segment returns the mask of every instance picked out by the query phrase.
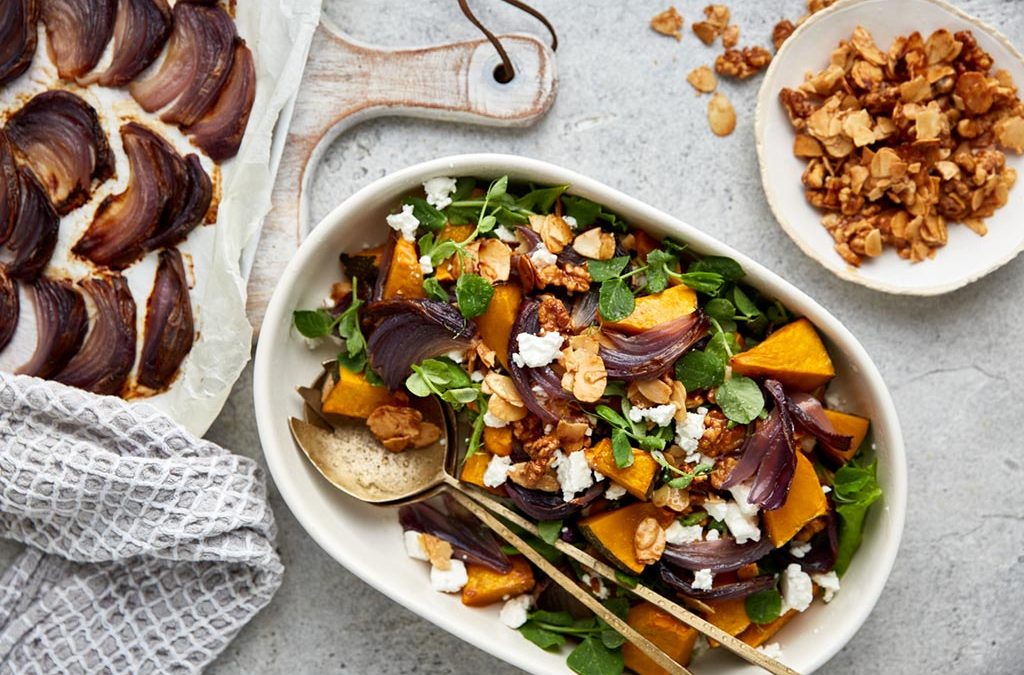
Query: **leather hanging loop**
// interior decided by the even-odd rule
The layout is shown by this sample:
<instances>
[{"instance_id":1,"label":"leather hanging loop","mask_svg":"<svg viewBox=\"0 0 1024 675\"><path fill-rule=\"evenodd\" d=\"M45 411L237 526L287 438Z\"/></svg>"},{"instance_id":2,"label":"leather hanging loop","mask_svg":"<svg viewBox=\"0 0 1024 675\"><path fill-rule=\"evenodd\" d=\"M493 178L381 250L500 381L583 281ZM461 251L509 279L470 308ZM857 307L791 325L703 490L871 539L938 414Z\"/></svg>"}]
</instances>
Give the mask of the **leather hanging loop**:
<instances>
[{"instance_id":1,"label":"leather hanging loop","mask_svg":"<svg viewBox=\"0 0 1024 675\"><path fill-rule=\"evenodd\" d=\"M468 6L467 0L458 0L459 7L469 21L479 29L496 50L502 61L501 65L495 71L495 78L502 83L510 82L515 77L515 70L511 59L499 38L486 27L476 16ZM551 47L553 51L557 50L558 42L557 34L553 26L544 14L520 0L502 0L508 4L529 14L538 20L546 27L552 38Z\"/></svg>"}]
</instances>

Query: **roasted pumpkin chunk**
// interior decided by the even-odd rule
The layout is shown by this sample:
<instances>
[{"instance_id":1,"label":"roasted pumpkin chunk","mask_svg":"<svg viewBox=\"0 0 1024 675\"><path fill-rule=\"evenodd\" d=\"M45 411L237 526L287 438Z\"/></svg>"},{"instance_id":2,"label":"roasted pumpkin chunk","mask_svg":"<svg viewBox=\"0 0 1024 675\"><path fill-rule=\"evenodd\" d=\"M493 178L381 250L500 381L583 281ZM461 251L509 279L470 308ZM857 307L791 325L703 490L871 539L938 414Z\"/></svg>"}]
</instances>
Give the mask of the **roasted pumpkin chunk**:
<instances>
[{"instance_id":1,"label":"roasted pumpkin chunk","mask_svg":"<svg viewBox=\"0 0 1024 675\"><path fill-rule=\"evenodd\" d=\"M390 299L398 297L407 298L422 298L426 296L423 287L423 277L415 244L399 237L396 241L389 270L383 291L383 299Z\"/></svg>"},{"instance_id":2,"label":"roasted pumpkin chunk","mask_svg":"<svg viewBox=\"0 0 1024 675\"><path fill-rule=\"evenodd\" d=\"M647 502L639 502L622 508L590 516L580 521L579 526L585 537L612 563L624 570L634 574L640 574L646 566L637 560L634 544L634 537L638 524L647 517L654 517L665 527L673 521L674 515Z\"/></svg>"},{"instance_id":3,"label":"roasted pumpkin chunk","mask_svg":"<svg viewBox=\"0 0 1024 675\"><path fill-rule=\"evenodd\" d=\"M344 368L339 368L339 380L330 391L323 403L322 410L326 413L362 418L367 418L378 407L392 401L392 397L387 388L369 383L362 373L354 373Z\"/></svg>"},{"instance_id":4,"label":"roasted pumpkin chunk","mask_svg":"<svg viewBox=\"0 0 1024 675\"><path fill-rule=\"evenodd\" d=\"M866 437L870 423L868 419L855 415L832 410L824 410L825 414L838 434L846 435L852 437L849 449L845 451L839 452L823 447L825 451L844 461L849 461L854 456Z\"/></svg>"},{"instance_id":5,"label":"roasted pumpkin chunk","mask_svg":"<svg viewBox=\"0 0 1024 675\"><path fill-rule=\"evenodd\" d=\"M509 369L508 354L512 326L517 314L522 297L522 292L520 286L511 284L503 284L495 287L494 293L485 313L476 319L477 326L484 343L495 351L499 360L505 368Z\"/></svg>"},{"instance_id":6,"label":"roasted pumpkin chunk","mask_svg":"<svg viewBox=\"0 0 1024 675\"><path fill-rule=\"evenodd\" d=\"M684 285L670 287L659 293L637 298L633 312L624 319L616 322L603 322L605 327L628 333L640 333L659 325L692 313L697 305L697 297L695 291Z\"/></svg>"},{"instance_id":7,"label":"roasted pumpkin chunk","mask_svg":"<svg viewBox=\"0 0 1024 675\"><path fill-rule=\"evenodd\" d=\"M795 609L791 609L768 624L752 624L738 636L739 639L751 646L758 647L762 645L772 638L776 633L798 613Z\"/></svg>"},{"instance_id":8,"label":"roasted pumpkin chunk","mask_svg":"<svg viewBox=\"0 0 1024 675\"><path fill-rule=\"evenodd\" d=\"M502 574L481 565L467 564L467 582L463 588L461 598L464 605L475 607L481 607L505 600L532 591L535 584L532 568L527 560L521 556L515 556L510 559L513 568L507 573Z\"/></svg>"},{"instance_id":9,"label":"roasted pumpkin chunk","mask_svg":"<svg viewBox=\"0 0 1024 675\"><path fill-rule=\"evenodd\" d=\"M446 225L437 236L437 242L448 241L448 240L459 242L466 240L472 233L475 228L470 225ZM435 275L440 282L454 281L459 276L457 266L457 257L453 256L439 265L435 271Z\"/></svg>"},{"instance_id":10,"label":"roasted pumpkin chunk","mask_svg":"<svg viewBox=\"0 0 1024 675\"><path fill-rule=\"evenodd\" d=\"M820 482L811 462L801 452L797 452L797 462L794 477L786 500L782 506L776 510L764 512L764 520L773 545L777 548L785 544L810 521L827 513L828 504Z\"/></svg>"},{"instance_id":11,"label":"roasted pumpkin chunk","mask_svg":"<svg viewBox=\"0 0 1024 675\"><path fill-rule=\"evenodd\" d=\"M489 427L485 427L483 433L483 440L484 448L490 453L494 455L507 456L511 454L513 446L513 436L511 427L507 426L502 428Z\"/></svg>"},{"instance_id":12,"label":"roasted pumpkin chunk","mask_svg":"<svg viewBox=\"0 0 1024 675\"><path fill-rule=\"evenodd\" d=\"M733 372L743 375L774 378L785 385L803 391L811 391L829 381L835 374L834 366L823 343L811 323L805 319L799 319L777 330L762 342L751 349L734 356L731 361Z\"/></svg>"},{"instance_id":13,"label":"roasted pumpkin chunk","mask_svg":"<svg viewBox=\"0 0 1024 675\"><path fill-rule=\"evenodd\" d=\"M731 635L735 636L740 634L751 625L751 621L746 611L746 598L733 598L732 599L704 602L714 611L704 614L705 620ZM718 642L710 641L711 647L718 647Z\"/></svg>"},{"instance_id":14,"label":"roasted pumpkin chunk","mask_svg":"<svg viewBox=\"0 0 1024 675\"><path fill-rule=\"evenodd\" d=\"M487 452L477 452L464 461L458 478L463 482L469 483L484 488L488 487L483 482L484 474L490 461L491 455Z\"/></svg>"},{"instance_id":15,"label":"roasted pumpkin chunk","mask_svg":"<svg viewBox=\"0 0 1024 675\"><path fill-rule=\"evenodd\" d=\"M611 441L606 438L586 450L586 458L591 468L599 472L623 487L631 494L642 500L648 500L659 468L657 463L648 452L632 449L633 457L633 463L629 467L623 468L618 467L614 457Z\"/></svg>"},{"instance_id":16,"label":"roasted pumpkin chunk","mask_svg":"<svg viewBox=\"0 0 1024 675\"><path fill-rule=\"evenodd\" d=\"M697 636L697 631L691 628L661 609L650 603L644 602L630 608L627 617L627 623L657 646L668 656L678 663L684 666L689 663ZM627 642L622 648L625 667L639 675L664 675L667 671L660 667L636 647Z\"/></svg>"}]
</instances>

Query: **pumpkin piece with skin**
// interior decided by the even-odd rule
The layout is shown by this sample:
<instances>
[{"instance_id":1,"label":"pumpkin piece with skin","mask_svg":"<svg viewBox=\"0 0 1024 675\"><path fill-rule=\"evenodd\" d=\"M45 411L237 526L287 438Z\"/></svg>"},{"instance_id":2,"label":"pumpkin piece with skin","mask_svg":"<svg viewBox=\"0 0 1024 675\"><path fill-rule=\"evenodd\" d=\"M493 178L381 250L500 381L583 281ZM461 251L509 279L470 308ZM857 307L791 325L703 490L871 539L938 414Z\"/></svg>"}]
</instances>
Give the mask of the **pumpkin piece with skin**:
<instances>
[{"instance_id":1,"label":"pumpkin piece with skin","mask_svg":"<svg viewBox=\"0 0 1024 675\"><path fill-rule=\"evenodd\" d=\"M634 310L624 319L615 322L603 321L603 327L631 334L641 333L662 324L690 314L697 308L697 297L695 291L684 285L671 286L658 293L636 298Z\"/></svg>"},{"instance_id":2,"label":"pumpkin piece with skin","mask_svg":"<svg viewBox=\"0 0 1024 675\"><path fill-rule=\"evenodd\" d=\"M383 290L383 299L390 299L398 297L410 299L422 298L426 295L423 286L423 274L419 264L419 259L415 244L399 237L395 242L392 258Z\"/></svg>"},{"instance_id":3,"label":"pumpkin piece with skin","mask_svg":"<svg viewBox=\"0 0 1024 675\"><path fill-rule=\"evenodd\" d=\"M324 399L322 405L322 411L329 414L333 414L366 419L377 407L394 402L393 397L386 387L370 384L362 373L355 373L344 368L339 368L339 378Z\"/></svg>"},{"instance_id":4,"label":"pumpkin piece with skin","mask_svg":"<svg viewBox=\"0 0 1024 675\"><path fill-rule=\"evenodd\" d=\"M748 628L738 635L739 639L751 646L755 648L761 646L769 640L795 616L799 613L794 609L790 609L779 617L768 624L751 624Z\"/></svg>"},{"instance_id":5,"label":"pumpkin piece with skin","mask_svg":"<svg viewBox=\"0 0 1024 675\"><path fill-rule=\"evenodd\" d=\"M522 289L516 284L502 284L495 286L493 295L486 311L479 317L475 319L478 330L484 343L491 349L495 351L498 359L505 368L509 369L508 354L512 328L522 299Z\"/></svg>"},{"instance_id":6,"label":"pumpkin piece with skin","mask_svg":"<svg viewBox=\"0 0 1024 675\"><path fill-rule=\"evenodd\" d=\"M731 598L731 599L703 602L714 611L704 615L704 619L730 635L736 636L743 632L751 625L751 621L746 611L746 598ZM709 639L710 647L720 646L718 642Z\"/></svg>"},{"instance_id":7,"label":"pumpkin piece with skin","mask_svg":"<svg viewBox=\"0 0 1024 675\"><path fill-rule=\"evenodd\" d=\"M642 602L630 608L627 617L627 623L647 638L678 664L685 666L689 664L696 639L698 635L696 630L686 625L663 610L650 603ZM628 642L622 646L622 653L626 667L638 675L665 675L667 671L656 664L639 649Z\"/></svg>"},{"instance_id":8,"label":"pumpkin piece with skin","mask_svg":"<svg viewBox=\"0 0 1024 675\"><path fill-rule=\"evenodd\" d=\"M799 319L777 330L751 349L735 355L731 360L732 373L753 377L763 377L775 379L784 385L805 392L810 392L832 379L837 372L820 337L810 322L805 319Z\"/></svg>"},{"instance_id":9,"label":"pumpkin piece with skin","mask_svg":"<svg viewBox=\"0 0 1024 675\"><path fill-rule=\"evenodd\" d=\"M513 436L511 426L501 427L502 428L489 427L485 427L483 433L483 444L486 451L492 454L505 457L511 455L513 447Z\"/></svg>"},{"instance_id":10,"label":"pumpkin piece with skin","mask_svg":"<svg viewBox=\"0 0 1024 675\"><path fill-rule=\"evenodd\" d=\"M836 451L819 444L820 449L839 460L846 462L853 458L866 437L871 422L866 418L842 412L827 409L823 411L831 423L836 433L852 437L848 451Z\"/></svg>"},{"instance_id":11,"label":"pumpkin piece with skin","mask_svg":"<svg viewBox=\"0 0 1024 675\"><path fill-rule=\"evenodd\" d=\"M470 563L466 565L468 579L461 593L462 604L473 607L482 607L515 597L532 591L535 585L535 580L531 564L522 556L514 556L510 558L512 568L508 573L502 574L484 566Z\"/></svg>"},{"instance_id":12,"label":"pumpkin piece with skin","mask_svg":"<svg viewBox=\"0 0 1024 675\"><path fill-rule=\"evenodd\" d=\"M649 517L655 518L662 527L667 527L675 518L675 514L655 506L648 502L638 502L631 505L584 518L578 524L582 533L601 553L610 562L624 571L633 574L640 574L646 566L637 560L634 543L634 536L640 522Z\"/></svg>"},{"instance_id":13,"label":"pumpkin piece with skin","mask_svg":"<svg viewBox=\"0 0 1024 675\"><path fill-rule=\"evenodd\" d=\"M790 541L808 522L827 513L828 504L820 482L812 464L803 453L798 451L796 467L791 486L785 502L780 508L763 513L765 525L774 547L778 548Z\"/></svg>"},{"instance_id":14,"label":"pumpkin piece with skin","mask_svg":"<svg viewBox=\"0 0 1024 675\"><path fill-rule=\"evenodd\" d=\"M605 437L595 445L585 450L588 463L592 469L597 471L627 490L631 494L641 500L648 500L652 491L655 480L660 467L649 453L633 448L633 462L629 467L621 468L616 463L611 441Z\"/></svg>"}]
</instances>

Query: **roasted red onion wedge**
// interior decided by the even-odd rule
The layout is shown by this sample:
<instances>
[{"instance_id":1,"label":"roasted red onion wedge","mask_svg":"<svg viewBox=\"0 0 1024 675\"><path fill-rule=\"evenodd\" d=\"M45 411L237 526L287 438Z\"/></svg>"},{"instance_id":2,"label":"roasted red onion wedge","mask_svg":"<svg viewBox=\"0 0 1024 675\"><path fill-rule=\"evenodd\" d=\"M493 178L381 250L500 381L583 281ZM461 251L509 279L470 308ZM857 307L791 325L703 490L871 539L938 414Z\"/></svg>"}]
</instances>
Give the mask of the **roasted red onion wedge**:
<instances>
[{"instance_id":1,"label":"roasted red onion wedge","mask_svg":"<svg viewBox=\"0 0 1024 675\"><path fill-rule=\"evenodd\" d=\"M99 394L116 395L121 392L135 361L136 327L136 306L127 282L122 276L92 278L81 282L82 287L92 300L95 308L95 317L92 328L82 346L65 367L54 375L53 379L62 383Z\"/></svg>"},{"instance_id":2,"label":"roasted red onion wedge","mask_svg":"<svg viewBox=\"0 0 1024 675\"><path fill-rule=\"evenodd\" d=\"M659 377L673 367L677 359L685 353L708 332L709 322L703 311L698 309L691 314L674 319L635 335L630 335L609 330L603 332L603 344L600 350L600 355L604 361L609 379L620 379L628 381L649 379Z\"/></svg>"},{"instance_id":3,"label":"roasted red onion wedge","mask_svg":"<svg viewBox=\"0 0 1024 675\"><path fill-rule=\"evenodd\" d=\"M209 157L218 162L229 159L237 154L249 117L255 96L256 86L256 73L252 54L243 40L239 39L235 43L233 63L230 73L213 107L196 123L185 129L191 138Z\"/></svg>"},{"instance_id":4,"label":"roasted red onion wedge","mask_svg":"<svg viewBox=\"0 0 1024 675\"><path fill-rule=\"evenodd\" d=\"M671 567L662 563L658 565L660 578L666 585L688 597L700 600L722 600L740 598L744 598L755 593L769 589L774 585L774 578L769 575L757 576L747 580L723 584L707 589L697 589L684 577L693 576L688 573L678 573Z\"/></svg>"},{"instance_id":5,"label":"roasted red onion wedge","mask_svg":"<svg viewBox=\"0 0 1024 675\"><path fill-rule=\"evenodd\" d=\"M79 79L84 84L96 82L104 86L117 87L126 85L149 66L159 55L170 34L172 26L171 12L166 0L119 0L113 30L113 54L111 62L103 72Z\"/></svg>"},{"instance_id":6,"label":"roasted red onion wedge","mask_svg":"<svg viewBox=\"0 0 1024 675\"><path fill-rule=\"evenodd\" d=\"M424 503L415 503L403 506L399 510L399 520L403 530L428 534L448 542L454 548L454 557L461 560L482 565L503 574L508 573L512 568L507 556L503 553L490 531L480 526L474 526L456 517L451 517Z\"/></svg>"},{"instance_id":7,"label":"roasted red onion wedge","mask_svg":"<svg viewBox=\"0 0 1024 675\"><path fill-rule=\"evenodd\" d=\"M517 340L511 339L509 343L508 358L510 374L518 392L528 410L546 423L553 424L558 421L559 415L551 403L567 401L571 395L560 386L560 380L548 366L539 368L523 367L517 365L513 356L518 350ZM541 331L538 313L539 305L538 300L528 299L521 303L511 330L511 336L516 336L522 333L537 334Z\"/></svg>"},{"instance_id":8,"label":"roasted red onion wedge","mask_svg":"<svg viewBox=\"0 0 1024 675\"><path fill-rule=\"evenodd\" d=\"M30 169L23 167L18 171L19 185L19 203L15 224L4 245L0 247L0 254L5 261L7 273L13 277L29 280L38 278L49 262L56 245L59 233L59 218L42 187Z\"/></svg>"},{"instance_id":9,"label":"roasted red onion wedge","mask_svg":"<svg viewBox=\"0 0 1024 675\"><path fill-rule=\"evenodd\" d=\"M0 86L10 82L26 71L32 62L37 44L38 0L4 0L0 5Z\"/></svg>"},{"instance_id":10,"label":"roasted red onion wedge","mask_svg":"<svg viewBox=\"0 0 1024 675\"><path fill-rule=\"evenodd\" d=\"M38 94L13 115L7 124L6 131L19 159L30 166L45 188L58 213L62 215L85 203L89 196L93 181L103 182L114 174L114 161L105 135L95 110L78 96L67 91L55 90Z\"/></svg>"},{"instance_id":11,"label":"roasted red onion wedge","mask_svg":"<svg viewBox=\"0 0 1024 675\"><path fill-rule=\"evenodd\" d=\"M842 453L849 450L853 437L837 433L825 413L820 401L812 396L802 392L787 393L787 407L796 426L815 437L821 443L836 453Z\"/></svg>"},{"instance_id":12,"label":"roasted red onion wedge","mask_svg":"<svg viewBox=\"0 0 1024 675\"><path fill-rule=\"evenodd\" d=\"M181 365L193 346L195 333L188 283L181 255L175 248L161 251L154 285L148 301L143 344L137 379L139 385L155 391L163 390L172 383Z\"/></svg>"},{"instance_id":13,"label":"roasted red onion wedge","mask_svg":"<svg viewBox=\"0 0 1024 675\"><path fill-rule=\"evenodd\" d=\"M83 298L69 281L40 278L32 286L37 326L37 342L34 354L28 362L18 370L19 374L31 375L46 379L63 369L78 351L86 335L88 324L86 306Z\"/></svg>"},{"instance_id":14,"label":"roasted red onion wedge","mask_svg":"<svg viewBox=\"0 0 1024 675\"><path fill-rule=\"evenodd\" d=\"M18 286L15 280L11 279L0 267L0 352L2 352L12 338L18 322L20 308L19 303Z\"/></svg>"},{"instance_id":15,"label":"roasted red onion wedge","mask_svg":"<svg viewBox=\"0 0 1024 675\"><path fill-rule=\"evenodd\" d=\"M174 25L163 62L156 73L143 80L134 82L130 88L131 94L147 112L154 112L171 104L160 116L163 121L184 126L195 124L215 104L231 70L234 58L236 33L233 20L222 8L181 1L175 4L173 12Z\"/></svg>"},{"instance_id":16,"label":"roasted red onion wedge","mask_svg":"<svg viewBox=\"0 0 1024 675\"><path fill-rule=\"evenodd\" d=\"M700 541L684 544L671 544L666 546L661 561L671 566L694 571L708 568L715 574L736 570L749 563L758 560L772 550L771 540L766 536L762 536L760 541L737 544L733 538L724 538L713 541Z\"/></svg>"},{"instance_id":17,"label":"roasted red onion wedge","mask_svg":"<svg viewBox=\"0 0 1024 675\"><path fill-rule=\"evenodd\" d=\"M596 483L567 502L563 500L561 491L555 492L547 492L525 488L509 480L505 484L507 494L522 512L536 519L548 521L561 519L574 515L603 494L607 486L604 481Z\"/></svg>"},{"instance_id":18,"label":"roasted red onion wedge","mask_svg":"<svg viewBox=\"0 0 1024 675\"><path fill-rule=\"evenodd\" d=\"M62 79L73 80L83 76L94 68L101 58L113 32L117 0L41 0L42 19L46 27L48 49Z\"/></svg>"},{"instance_id":19,"label":"roasted red onion wedge","mask_svg":"<svg viewBox=\"0 0 1024 675\"><path fill-rule=\"evenodd\" d=\"M0 128L0 244L4 243L10 236L16 222L20 198L19 178L16 164L14 160L13 151L6 133Z\"/></svg>"},{"instance_id":20,"label":"roasted red onion wedge","mask_svg":"<svg viewBox=\"0 0 1024 675\"><path fill-rule=\"evenodd\" d=\"M185 239L190 232L203 221L212 200L212 182L203 168L197 155L191 154L185 158L185 171L182 184L178 185L178 195L183 198L175 201L172 208L170 203L154 234L146 243L146 249L151 250L173 246Z\"/></svg>"}]
</instances>

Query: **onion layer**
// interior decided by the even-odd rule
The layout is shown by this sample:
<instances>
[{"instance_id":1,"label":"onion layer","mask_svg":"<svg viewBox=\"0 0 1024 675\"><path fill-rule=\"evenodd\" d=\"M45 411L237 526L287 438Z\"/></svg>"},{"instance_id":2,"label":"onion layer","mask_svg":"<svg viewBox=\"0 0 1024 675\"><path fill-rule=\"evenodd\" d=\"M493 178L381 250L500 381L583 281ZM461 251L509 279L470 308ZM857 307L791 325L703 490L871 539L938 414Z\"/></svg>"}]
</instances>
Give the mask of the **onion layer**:
<instances>
[{"instance_id":1,"label":"onion layer","mask_svg":"<svg viewBox=\"0 0 1024 675\"><path fill-rule=\"evenodd\" d=\"M192 140L210 157L218 163L235 156L238 152L254 101L256 88L256 73L252 54L243 40L237 39L235 43L233 65L215 104L200 120L186 129Z\"/></svg>"},{"instance_id":2,"label":"onion layer","mask_svg":"<svg viewBox=\"0 0 1024 675\"><path fill-rule=\"evenodd\" d=\"M79 79L84 84L95 82L108 87L118 87L126 85L147 68L159 55L171 32L172 22L171 12L166 0L119 0L113 31L113 56L110 64L102 73Z\"/></svg>"},{"instance_id":3,"label":"onion layer","mask_svg":"<svg viewBox=\"0 0 1024 675\"><path fill-rule=\"evenodd\" d=\"M48 379L65 367L78 351L86 335L88 324L87 312L83 297L68 281L39 278L32 287L36 311L37 331L37 344L31 360L19 369L18 373Z\"/></svg>"},{"instance_id":4,"label":"onion layer","mask_svg":"<svg viewBox=\"0 0 1024 675\"><path fill-rule=\"evenodd\" d=\"M454 557L464 561L482 565L502 574L508 573L512 568L508 558L502 551L491 533L482 527L476 527L458 518L446 515L426 503L415 503L403 506L399 510L399 520L403 530L428 534L448 542L454 548Z\"/></svg>"},{"instance_id":5,"label":"onion layer","mask_svg":"<svg viewBox=\"0 0 1024 675\"><path fill-rule=\"evenodd\" d=\"M825 413L820 401L812 396L802 392L787 393L786 406L796 425L838 454L849 450L853 437L837 433Z\"/></svg>"},{"instance_id":6,"label":"onion layer","mask_svg":"<svg viewBox=\"0 0 1024 675\"><path fill-rule=\"evenodd\" d=\"M80 349L62 370L52 378L64 384L99 394L116 395L121 392L135 361L136 329L136 306L127 282L122 276L91 278L81 282L81 286L92 299L96 311L94 324Z\"/></svg>"},{"instance_id":7,"label":"onion layer","mask_svg":"<svg viewBox=\"0 0 1024 675\"><path fill-rule=\"evenodd\" d=\"M540 303L534 299L526 299L521 303L511 330L507 358L510 373L517 390L527 409L547 424L556 424L560 417L552 403L563 403L570 400L570 394L561 387L560 380L548 365L537 368L518 366L513 357L518 348L516 336L523 333L538 334L540 330L538 311Z\"/></svg>"},{"instance_id":8,"label":"onion layer","mask_svg":"<svg viewBox=\"0 0 1024 675\"><path fill-rule=\"evenodd\" d=\"M674 363L708 332L709 322L704 312L698 309L692 313L664 323L636 335L630 335L609 330L602 333L605 342L600 349L600 355L604 361L609 379L620 379L628 381L650 379L659 377L673 367Z\"/></svg>"},{"instance_id":9,"label":"onion layer","mask_svg":"<svg viewBox=\"0 0 1024 675\"><path fill-rule=\"evenodd\" d=\"M27 70L33 59L37 43L38 4L36 0L5 0L0 6L0 86L15 79Z\"/></svg>"},{"instance_id":10,"label":"onion layer","mask_svg":"<svg viewBox=\"0 0 1024 675\"><path fill-rule=\"evenodd\" d=\"M734 539L726 538L713 541L701 541L684 544L667 545L661 559L663 563L676 567L693 571L709 569L716 574L735 570L766 555L773 548L768 536L762 536L760 541L737 544Z\"/></svg>"},{"instance_id":11,"label":"onion layer","mask_svg":"<svg viewBox=\"0 0 1024 675\"><path fill-rule=\"evenodd\" d=\"M46 28L48 49L62 79L73 80L84 75L93 69L99 61L112 35L115 19L117 0L42 0L42 19Z\"/></svg>"},{"instance_id":12,"label":"onion layer","mask_svg":"<svg viewBox=\"0 0 1024 675\"><path fill-rule=\"evenodd\" d=\"M103 182L114 174L114 161L105 135L95 110L75 94L60 89L38 94L13 115L7 124L6 131L21 160L31 168L45 188L58 213L63 215L88 201L93 181Z\"/></svg>"},{"instance_id":13,"label":"onion layer","mask_svg":"<svg viewBox=\"0 0 1024 675\"><path fill-rule=\"evenodd\" d=\"M148 113L172 104L160 117L164 122L185 126L196 123L215 103L232 67L236 35L234 22L224 10L216 5L208 6L187 2L177 2L173 10L174 24L164 60L156 74L130 85L130 93Z\"/></svg>"},{"instance_id":14,"label":"onion layer","mask_svg":"<svg viewBox=\"0 0 1024 675\"><path fill-rule=\"evenodd\" d=\"M20 308L19 303L18 287L16 281L11 278L0 267L0 352L2 352L12 338L18 322Z\"/></svg>"},{"instance_id":15,"label":"onion layer","mask_svg":"<svg viewBox=\"0 0 1024 675\"><path fill-rule=\"evenodd\" d=\"M0 244L5 243L10 236L16 223L20 198L19 179L11 145L5 132L0 128Z\"/></svg>"},{"instance_id":16,"label":"onion layer","mask_svg":"<svg viewBox=\"0 0 1024 675\"><path fill-rule=\"evenodd\" d=\"M662 581L667 585L685 596L696 599L709 601L744 598L755 593L769 589L773 586L774 580L772 576L764 575L754 577L748 580L714 586L710 589L696 589L682 575L675 573L670 566L658 564L659 574Z\"/></svg>"},{"instance_id":17,"label":"onion layer","mask_svg":"<svg viewBox=\"0 0 1024 675\"><path fill-rule=\"evenodd\" d=\"M195 334L194 323L188 284L181 255L175 248L160 251L160 260L153 288L148 301L143 343L137 380L139 385L157 391L165 389L172 383L181 365L193 346Z\"/></svg>"},{"instance_id":18,"label":"onion layer","mask_svg":"<svg viewBox=\"0 0 1024 675\"><path fill-rule=\"evenodd\" d=\"M524 513L538 520L559 520L574 515L603 494L606 484L602 481L595 484L568 502L563 500L561 491L557 492L547 492L525 488L509 480L505 484L507 494Z\"/></svg>"},{"instance_id":19,"label":"onion layer","mask_svg":"<svg viewBox=\"0 0 1024 675\"><path fill-rule=\"evenodd\" d=\"M455 350L468 348L475 333L475 328L461 316L458 310L449 304L427 299L396 299L374 302L367 307L367 318L372 321L380 321L368 339L368 353L371 366L391 390L398 390L411 372L411 366L429 358Z\"/></svg>"},{"instance_id":20,"label":"onion layer","mask_svg":"<svg viewBox=\"0 0 1024 675\"><path fill-rule=\"evenodd\" d=\"M6 271L10 276L32 281L39 277L51 258L57 242L59 233L59 219L43 188L29 169L23 167L19 172L19 200L17 217L14 227L3 248L13 254L6 264Z\"/></svg>"}]
</instances>

